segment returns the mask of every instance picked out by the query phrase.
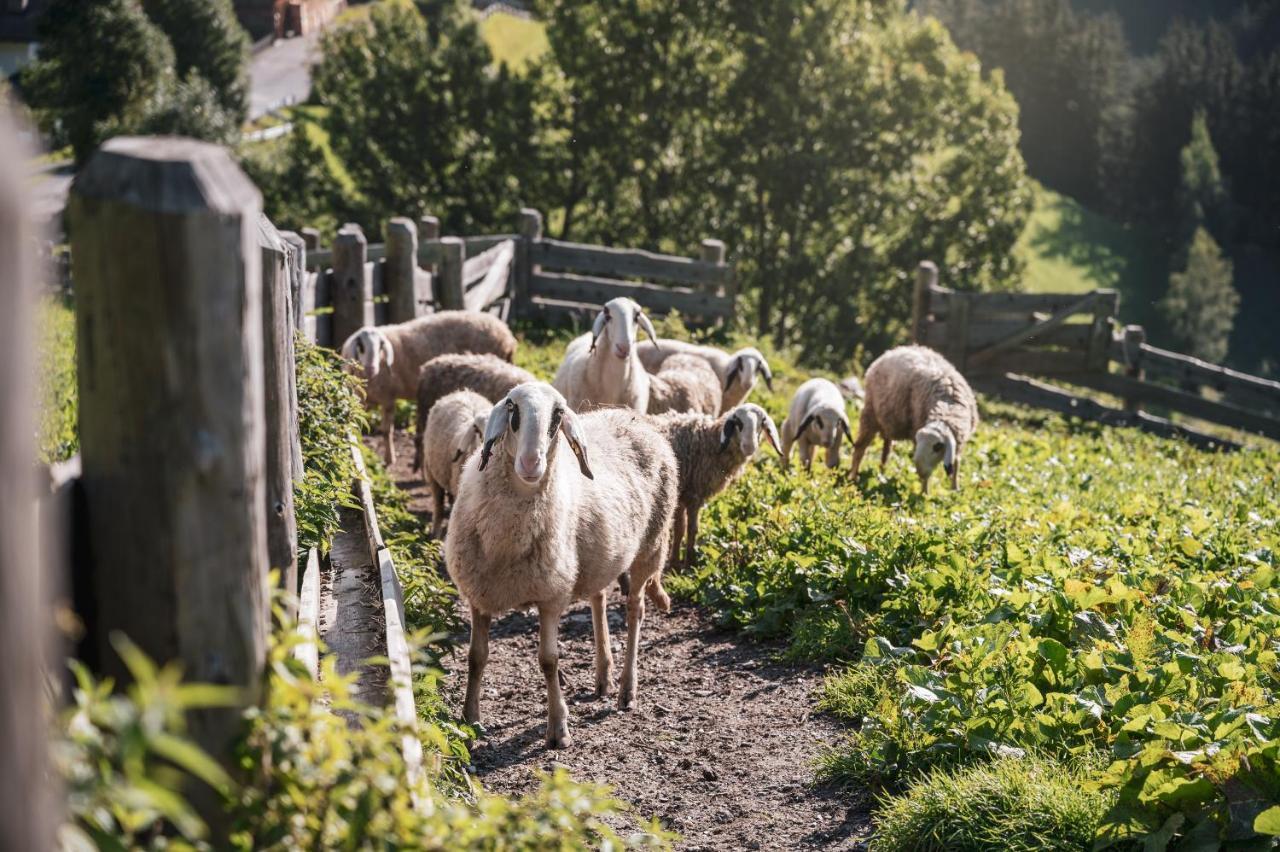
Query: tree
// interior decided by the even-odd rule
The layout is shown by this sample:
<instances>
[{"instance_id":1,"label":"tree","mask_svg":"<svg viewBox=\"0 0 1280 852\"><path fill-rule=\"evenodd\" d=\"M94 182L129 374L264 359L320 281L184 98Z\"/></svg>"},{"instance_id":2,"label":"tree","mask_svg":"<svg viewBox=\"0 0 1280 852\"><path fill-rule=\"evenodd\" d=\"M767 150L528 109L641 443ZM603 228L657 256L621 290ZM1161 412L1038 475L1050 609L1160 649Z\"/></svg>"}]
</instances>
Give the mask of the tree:
<instances>
[{"instance_id":1,"label":"tree","mask_svg":"<svg viewBox=\"0 0 1280 852\"><path fill-rule=\"evenodd\" d=\"M236 19L230 0L143 0L143 6L148 16L167 36L173 48L177 75L188 82L193 73L206 81L231 120L238 124L245 122L248 110L248 87L247 66L249 47L248 35Z\"/></svg>"},{"instance_id":2,"label":"tree","mask_svg":"<svg viewBox=\"0 0 1280 852\"><path fill-rule=\"evenodd\" d=\"M1179 200L1181 227L1188 242L1198 228L1206 228L1212 233L1224 233L1229 195L1220 167L1218 155L1211 139L1204 110L1197 110L1192 120L1190 140L1180 153L1181 173Z\"/></svg>"},{"instance_id":3,"label":"tree","mask_svg":"<svg viewBox=\"0 0 1280 852\"><path fill-rule=\"evenodd\" d=\"M1182 346L1193 355L1219 364L1226 358L1231 333L1241 298L1233 286L1233 266L1230 260L1224 258L1219 247L1207 230L1202 227L1196 230L1186 251L1187 257L1185 269L1170 276L1169 290L1158 305Z\"/></svg>"},{"instance_id":4,"label":"tree","mask_svg":"<svg viewBox=\"0 0 1280 852\"><path fill-rule=\"evenodd\" d=\"M146 106L144 113L128 131L146 135L180 135L231 146L239 139L241 124L225 107L210 83L198 74L192 73L180 81L169 77Z\"/></svg>"},{"instance_id":5,"label":"tree","mask_svg":"<svg viewBox=\"0 0 1280 852\"><path fill-rule=\"evenodd\" d=\"M51 4L38 25L41 42L40 58L22 73L22 87L43 128L60 144L71 144L77 162L81 162L108 136L141 120L156 94L173 78L174 53L163 33L150 22L136 0L61 0Z\"/></svg>"},{"instance_id":6,"label":"tree","mask_svg":"<svg viewBox=\"0 0 1280 852\"><path fill-rule=\"evenodd\" d=\"M470 11L455 1L435 7L430 21L413 5L386 2L373 7L368 21L342 27L323 38L322 58L313 71L315 97L330 109L324 125L367 206L359 219L367 228L377 229L389 216L437 214L448 231L459 232L503 226L509 230L521 205L519 175L533 137L532 92L527 80L495 71Z\"/></svg>"}]
</instances>

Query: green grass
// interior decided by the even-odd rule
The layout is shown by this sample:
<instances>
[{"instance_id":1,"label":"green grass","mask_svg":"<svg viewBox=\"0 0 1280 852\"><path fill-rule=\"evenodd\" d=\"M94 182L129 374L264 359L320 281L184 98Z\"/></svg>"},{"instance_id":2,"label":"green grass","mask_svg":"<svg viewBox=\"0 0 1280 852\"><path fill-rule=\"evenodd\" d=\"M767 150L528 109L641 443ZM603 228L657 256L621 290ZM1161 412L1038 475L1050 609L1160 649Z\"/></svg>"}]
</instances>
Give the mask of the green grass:
<instances>
[{"instance_id":1,"label":"green grass","mask_svg":"<svg viewBox=\"0 0 1280 852\"><path fill-rule=\"evenodd\" d=\"M1023 288L1030 292L1082 293L1101 288L1117 289L1121 294L1120 316L1124 322L1145 325L1151 333L1160 334L1164 324L1153 305L1163 294L1167 284L1163 248L1156 236L1144 228L1123 226L1089 210L1070 198L1037 185L1035 206L1030 221L1016 249L1027 264Z\"/></svg>"},{"instance_id":2,"label":"green grass","mask_svg":"<svg viewBox=\"0 0 1280 852\"><path fill-rule=\"evenodd\" d=\"M38 450L41 462L48 463L64 460L78 452L78 393L76 383L76 339L74 311L67 301L50 297L41 301L38 312L38 381L41 406L39 417Z\"/></svg>"},{"instance_id":3,"label":"green grass","mask_svg":"<svg viewBox=\"0 0 1280 852\"><path fill-rule=\"evenodd\" d=\"M481 35L488 45L496 62L507 64L511 69L519 72L550 49L544 23L496 11L483 19L480 24Z\"/></svg>"},{"instance_id":4,"label":"green grass","mask_svg":"<svg viewBox=\"0 0 1280 852\"><path fill-rule=\"evenodd\" d=\"M954 773L934 772L914 786L903 796L889 801L878 815L877 833L871 846L872 852L985 852L998 849L1008 852L1080 852L1091 848L1098 825L1115 798L1087 785L1088 771L1050 761L1008 759Z\"/></svg>"}]
</instances>

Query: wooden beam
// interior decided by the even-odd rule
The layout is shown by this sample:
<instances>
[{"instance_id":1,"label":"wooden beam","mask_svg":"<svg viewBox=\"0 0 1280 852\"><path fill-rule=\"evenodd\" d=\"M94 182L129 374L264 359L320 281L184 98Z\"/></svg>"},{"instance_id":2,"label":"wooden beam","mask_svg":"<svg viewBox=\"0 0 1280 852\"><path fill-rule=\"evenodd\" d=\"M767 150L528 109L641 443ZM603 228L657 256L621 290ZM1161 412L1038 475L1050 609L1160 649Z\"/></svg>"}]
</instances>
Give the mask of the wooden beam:
<instances>
[{"instance_id":1,"label":"wooden beam","mask_svg":"<svg viewBox=\"0 0 1280 852\"><path fill-rule=\"evenodd\" d=\"M417 290L418 250L418 240L417 227L411 218L395 217L388 222L386 228L386 258L383 270L384 287L389 298L388 315L390 323L403 323L419 316L419 302Z\"/></svg>"},{"instance_id":2,"label":"wooden beam","mask_svg":"<svg viewBox=\"0 0 1280 852\"><path fill-rule=\"evenodd\" d=\"M1007 315L1021 316L1030 319L1036 314L1054 314L1081 300L1079 294L1042 294L1000 292L996 293L971 293L971 315L976 319L986 320ZM1114 290L1100 289L1088 295L1113 294Z\"/></svg>"},{"instance_id":3,"label":"wooden beam","mask_svg":"<svg viewBox=\"0 0 1280 852\"><path fill-rule=\"evenodd\" d=\"M496 253L483 279L465 293L466 309L482 311L501 299L510 295L511 276L515 252L515 241L509 240L490 250Z\"/></svg>"},{"instance_id":4,"label":"wooden beam","mask_svg":"<svg viewBox=\"0 0 1280 852\"><path fill-rule=\"evenodd\" d=\"M256 239L262 199L225 148L184 139L117 137L99 149L73 183L68 211L77 278L77 361L84 491L94 560L94 586L101 648L119 630L159 663L181 660L187 681L237 686L246 700L255 698L263 677L269 620L266 524L261 255ZM242 724L240 707L191 713L190 734L208 752L229 762L228 745ZM107 673L128 680L123 662L111 654L104 665Z\"/></svg>"},{"instance_id":5,"label":"wooden beam","mask_svg":"<svg viewBox=\"0 0 1280 852\"><path fill-rule=\"evenodd\" d=\"M533 250L533 262L551 269L626 278L654 279L689 285L721 285L728 279L727 267L683 257L659 254L637 249L613 248L542 239Z\"/></svg>"},{"instance_id":6,"label":"wooden beam","mask_svg":"<svg viewBox=\"0 0 1280 852\"><path fill-rule=\"evenodd\" d=\"M1064 307L1044 320L1030 324L1002 339L970 354L967 359L968 365L977 366L989 361L997 354L1020 345L1042 333L1049 331L1065 323L1069 318L1090 308L1096 300L1096 293L1091 293Z\"/></svg>"},{"instance_id":7,"label":"wooden beam","mask_svg":"<svg viewBox=\"0 0 1280 852\"><path fill-rule=\"evenodd\" d=\"M930 311L929 298L931 288L937 287L938 277L938 268L932 261L926 260L919 263L913 280L912 325L912 342L926 346L926 327Z\"/></svg>"},{"instance_id":8,"label":"wooden beam","mask_svg":"<svg viewBox=\"0 0 1280 852\"><path fill-rule=\"evenodd\" d=\"M677 309L683 314L698 317L721 318L731 315L733 303L729 297L699 289L682 288L648 283L629 282L588 276L541 272L531 278L529 292L531 296L547 299L593 304L597 307L616 297L630 297L647 309L662 313Z\"/></svg>"},{"instance_id":9,"label":"wooden beam","mask_svg":"<svg viewBox=\"0 0 1280 852\"><path fill-rule=\"evenodd\" d=\"M1086 372L1069 379L1074 383L1125 398L1167 407L1184 415L1280 440L1280 419L1206 399L1201 396L1149 381L1142 381L1118 374Z\"/></svg>"},{"instance_id":10,"label":"wooden beam","mask_svg":"<svg viewBox=\"0 0 1280 852\"><path fill-rule=\"evenodd\" d=\"M464 241L456 237L446 237L439 240L440 254L439 273L434 280L436 306L438 310L463 310L465 306L464 274L466 253Z\"/></svg>"},{"instance_id":11,"label":"wooden beam","mask_svg":"<svg viewBox=\"0 0 1280 852\"><path fill-rule=\"evenodd\" d=\"M520 211L518 230L519 238L516 248L514 275L514 298L518 311L524 310L530 299L530 282L533 275L540 270L533 258L534 248L542 238L543 230L543 217L537 209L525 208Z\"/></svg>"},{"instance_id":12,"label":"wooden beam","mask_svg":"<svg viewBox=\"0 0 1280 852\"><path fill-rule=\"evenodd\" d=\"M1211 388L1226 397L1226 401L1241 407L1268 411L1280 416L1280 383L1236 371L1189 356L1169 351L1142 343L1138 348L1136 362L1144 370L1182 385L1196 385Z\"/></svg>"},{"instance_id":13,"label":"wooden beam","mask_svg":"<svg viewBox=\"0 0 1280 852\"><path fill-rule=\"evenodd\" d=\"M367 324L366 305L372 299L372 283L366 269L367 242L363 233L357 226L345 226L334 240L332 282L333 325L332 330L334 348L340 348L351 335Z\"/></svg>"},{"instance_id":14,"label":"wooden beam","mask_svg":"<svg viewBox=\"0 0 1280 852\"><path fill-rule=\"evenodd\" d=\"M318 642L320 577L319 576L319 556L316 548L310 548L298 595L299 599L297 630L302 641L293 648L293 656L305 665L313 680L319 680L319 655Z\"/></svg>"}]
</instances>

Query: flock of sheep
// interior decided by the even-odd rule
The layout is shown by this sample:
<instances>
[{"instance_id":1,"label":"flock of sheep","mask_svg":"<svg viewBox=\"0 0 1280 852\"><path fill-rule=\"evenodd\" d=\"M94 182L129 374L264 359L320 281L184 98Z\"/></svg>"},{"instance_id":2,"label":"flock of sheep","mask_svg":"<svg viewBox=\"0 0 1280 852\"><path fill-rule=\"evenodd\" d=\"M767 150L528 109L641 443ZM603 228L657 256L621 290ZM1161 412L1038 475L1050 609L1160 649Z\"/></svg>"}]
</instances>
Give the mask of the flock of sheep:
<instances>
[{"instance_id":1,"label":"flock of sheep","mask_svg":"<svg viewBox=\"0 0 1280 852\"><path fill-rule=\"evenodd\" d=\"M827 466L837 467L843 437L853 440L853 475L876 434L884 439L883 464L894 440L915 440L914 461L923 489L940 462L956 488L960 452L978 423L975 399L963 377L940 355L924 347L901 347L884 354L868 368L858 436L853 436L840 388L826 379L814 378L799 386L780 431L762 407L745 401L760 377L771 387L772 374L764 356L752 347L730 354L713 347L659 339L639 304L622 297L603 306L590 332L572 340L551 385L510 363L518 343L504 323L483 313L442 312L398 325L362 328L345 341L341 352L365 381L367 405L381 408L387 462L394 462L394 409L397 399L417 399L416 467L432 491L433 536L442 532L447 494L453 501L444 544L447 570L471 610L471 639L464 716L471 724L480 722L480 694L492 618L510 610L537 607L540 626L539 660L548 693L547 744L559 748L571 744L558 667L558 629L561 616L576 600L590 601L594 633L597 695L604 697L613 689L613 662L605 604L609 587L617 580L626 599L627 636L618 703L623 710L634 706L637 692L637 655L646 597L664 612L671 606L661 582L664 568L695 560L700 508L737 478L765 440L788 467L793 446L808 470L816 447L825 448Z\"/></svg>"}]
</instances>

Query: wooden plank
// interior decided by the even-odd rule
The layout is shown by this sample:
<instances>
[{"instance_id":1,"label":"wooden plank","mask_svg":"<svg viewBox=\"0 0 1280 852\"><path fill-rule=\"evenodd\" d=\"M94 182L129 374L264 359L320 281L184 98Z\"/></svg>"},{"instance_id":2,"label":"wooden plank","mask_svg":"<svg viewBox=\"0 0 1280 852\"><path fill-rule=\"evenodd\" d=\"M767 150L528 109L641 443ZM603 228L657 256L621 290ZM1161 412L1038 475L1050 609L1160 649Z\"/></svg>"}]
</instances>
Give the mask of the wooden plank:
<instances>
[{"instance_id":1,"label":"wooden plank","mask_svg":"<svg viewBox=\"0 0 1280 852\"><path fill-rule=\"evenodd\" d=\"M466 255L468 259L488 251L500 245L505 242L519 239L519 234L511 234L502 234L467 236L463 238L466 249Z\"/></svg>"},{"instance_id":2,"label":"wooden plank","mask_svg":"<svg viewBox=\"0 0 1280 852\"><path fill-rule=\"evenodd\" d=\"M323 270L331 267L332 263L332 249L318 249L314 251L308 251L306 261L306 268L310 271L314 272Z\"/></svg>"},{"instance_id":3,"label":"wooden plank","mask_svg":"<svg viewBox=\"0 0 1280 852\"><path fill-rule=\"evenodd\" d=\"M1165 437L1183 439L1201 449L1211 450L1240 449L1239 444L1142 412L1131 412L1106 406L1088 397L1077 395L1051 385L1031 379L1013 376L1005 376L999 378L978 380L974 384L975 389L1001 398L1014 403L1047 409L1068 416L1101 423L1108 426L1137 428Z\"/></svg>"},{"instance_id":4,"label":"wooden plank","mask_svg":"<svg viewBox=\"0 0 1280 852\"><path fill-rule=\"evenodd\" d=\"M1062 325L1073 316L1088 309L1094 304L1096 297L1095 293L1090 293L1055 312L1051 316L1028 325L1004 338L989 345L969 355L967 363L975 366L988 362L1000 353L1018 346L1039 334L1050 331Z\"/></svg>"},{"instance_id":5,"label":"wooden plank","mask_svg":"<svg viewBox=\"0 0 1280 852\"><path fill-rule=\"evenodd\" d=\"M970 294L957 294L953 296L951 313L946 322L947 338L944 353L950 362L962 373L966 372L966 359L969 346L968 333L970 322Z\"/></svg>"},{"instance_id":6,"label":"wooden plank","mask_svg":"<svg viewBox=\"0 0 1280 852\"><path fill-rule=\"evenodd\" d=\"M441 251L438 274L434 280L437 310L463 310L465 306L465 290L463 277L465 266L465 245L462 239L455 237L444 237L439 242Z\"/></svg>"},{"instance_id":7,"label":"wooden plank","mask_svg":"<svg viewBox=\"0 0 1280 852\"><path fill-rule=\"evenodd\" d=\"M1280 414L1280 383L1243 373L1192 357L1151 346L1144 343L1138 348L1138 366L1149 373L1174 382L1211 388L1224 396L1230 403L1246 408L1253 408ZM1113 350L1113 359L1123 362L1123 354Z\"/></svg>"},{"instance_id":8,"label":"wooden plank","mask_svg":"<svg viewBox=\"0 0 1280 852\"><path fill-rule=\"evenodd\" d=\"M1087 352L1092 334L1092 325L1076 323L1068 323L1036 335L1025 342L1027 347L1056 347ZM1004 321L970 322L968 340L969 347L985 347L1006 337L1014 331L1026 327L1026 323L1019 320L1002 320ZM924 335L920 343L940 350L946 347L946 323L925 322Z\"/></svg>"},{"instance_id":9,"label":"wooden plank","mask_svg":"<svg viewBox=\"0 0 1280 852\"><path fill-rule=\"evenodd\" d=\"M508 240L490 251L498 253L491 263L485 277L465 293L465 303L468 310L483 310L508 294L515 251L515 241Z\"/></svg>"},{"instance_id":10,"label":"wooden plank","mask_svg":"<svg viewBox=\"0 0 1280 852\"><path fill-rule=\"evenodd\" d=\"M303 663L313 680L319 680L319 654L318 641L320 577L319 572L319 554L315 548L310 548L307 561L302 577L298 608L297 632L302 641L295 645L293 651L293 657Z\"/></svg>"},{"instance_id":11,"label":"wooden plank","mask_svg":"<svg viewBox=\"0 0 1280 852\"><path fill-rule=\"evenodd\" d=\"M729 280L728 267L677 256L659 254L637 249L610 248L545 239L534 245L531 254L531 261L550 269L629 278L653 279L691 285L722 286Z\"/></svg>"},{"instance_id":12,"label":"wooden plank","mask_svg":"<svg viewBox=\"0 0 1280 852\"><path fill-rule=\"evenodd\" d=\"M1069 380L1074 383L1129 399L1164 406L1188 416L1280 440L1280 419L1211 400L1167 386L1148 381L1142 381L1118 374L1085 372Z\"/></svg>"},{"instance_id":13,"label":"wooden plank","mask_svg":"<svg viewBox=\"0 0 1280 852\"><path fill-rule=\"evenodd\" d=\"M555 300L534 296L522 309L522 317L526 315L531 319L536 319L549 325L558 326L572 326L580 329L589 327L599 310L599 305Z\"/></svg>"},{"instance_id":14,"label":"wooden plank","mask_svg":"<svg viewBox=\"0 0 1280 852\"><path fill-rule=\"evenodd\" d=\"M416 282L418 247L417 227L413 220L405 217L395 217L386 224L386 258L383 271L383 279L388 298L388 321L392 323L406 322L419 316Z\"/></svg>"},{"instance_id":15,"label":"wooden plank","mask_svg":"<svg viewBox=\"0 0 1280 852\"><path fill-rule=\"evenodd\" d=\"M366 324L366 304L372 299L372 285L366 266L366 256L367 244L364 235L358 227L350 226L339 232L334 242L331 287L333 311L333 325L332 330L334 347L339 349L348 338Z\"/></svg>"},{"instance_id":16,"label":"wooden plank","mask_svg":"<svg viewBox=\"0 0 1280 852\"><path fill-rule=\"evenodd\" d=\"M514 298L517 304L517 310L523 310L530 299L530 279L540 269L532 259L533 248L542 238L543 220L540 212L531 208L523 208L520 212L518 230L519 234L514 273Z\"/></svg>"},{"instance_id":17,"label":"wooden plank","mask_svg":"<svg viewBox=\"0 0 1280 852\"><path fill-rule=\"evenodd\" d=\"M62 648L55 652L49 630L53 621L47 592L58 587L65 569L39 547L41 532L36 510L33 468L38 400L35 388L36 293L39 287L34 247L39 232L31 214L33 208L27 168L33 154L20 139L6 107L0 103L0 298L5 306L0 315L0 442L0 600L0 790L0 846L13 850L46 850L61 847L54 834L64 818L65 800L53 794L46 721L57 714L56 704L48 700L47 674L62 670ZM122 254L132 243L116 247ZM45 663L57 666L46 674Z\"/></svg>"},{"instance_id":18,"label":"wooden plank","mask_svg":"<svg viewBox=\"0 0 1280 852\"><path fill-rule=\"evenodd\" d=\"M484 280L493 265L505 257L509 258L513 242L509 240L492 246L475 256L471 255L471 246L467 244L466 257L463 266L463 282L466 289L474 287Z\"/></svg>"},{"instance_id":19,"label":"wooden plank","mask_svg":"<svg viewBox=\"0 0 1280 852\"><path fill-rule=\"evenodd\" d=\"M533 297L601 306L613 298L626 297L632 298L648 310L661 313L677 310L690 316L719 318L732 315L733 301L729 297L702 290L643 283L628 282L587 276L541 272L531 277L529 293Z\"/></svg>"},{"instance_id":20,"label":"wooden plank","mask_svg":"<svg viewBox=\"0 0 1280 852\"><path fill-rule=\"evenodd\" d=\"M973 318L983 320L1011 314L1025 316L1028 320L1036 313L1055 314L1082 300L1080 294L1035 294L1002 292L1000 293L972 293L970 310ZM1115 294L1114 290L1097 290L1088 295L1095 297L1099 294Z\"/></svg>"},{"instance_id":21,"label":"wooden plank","mask_svg":"<svg viewBox=\"0 0 1280 852\"><path fill-rule=\"evenodd\" d=\"M1028 348L1016 348L1001 352L986 361L975 365L970 363L965 371L965 375L1016 373L1028 375L1055 376L1074 376L1089 370L1086 351L1074 351L1046 350Z\"/></svg>"},{"instance_id":22,"label":"wooden plank","mask_svg":"<svg viewBox=\"0 0 1280 852\"><path fill-rule=\"evenodd\" d=\"M262 681L269 623L264 469L261 256L255 237L262 206L259 193L224 148L187 139L117 137L99 149L73 183L69 211L73 253L77 260L77 344L83 484L92 546L100 647L109 648L110 634L121 630L158 664L180 660L188 681L238 687L245 701L255 700ZM228 707L189 715L192 738L212 755L230 761L227 747L242 725L242 708ZM112 655L105 663L106 672L127 681L127 668ZM219 802L210 801L209 819L222 820Z\"/></svg>"},{"instance_id":23,"label":"wooden plank","mask_svg":"<svg viewBox=\"0 0 1280 852\"><path fill-rule=\"evenodd\" d=\"M440 238L428 239L420 236L418 250L418 262L421 267L426 268L431 268L437 266L440 262L442 252Z\"/></svg>"}]
</instances>

